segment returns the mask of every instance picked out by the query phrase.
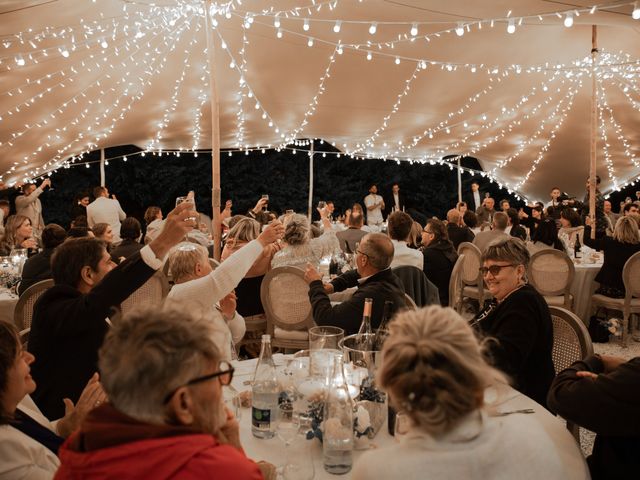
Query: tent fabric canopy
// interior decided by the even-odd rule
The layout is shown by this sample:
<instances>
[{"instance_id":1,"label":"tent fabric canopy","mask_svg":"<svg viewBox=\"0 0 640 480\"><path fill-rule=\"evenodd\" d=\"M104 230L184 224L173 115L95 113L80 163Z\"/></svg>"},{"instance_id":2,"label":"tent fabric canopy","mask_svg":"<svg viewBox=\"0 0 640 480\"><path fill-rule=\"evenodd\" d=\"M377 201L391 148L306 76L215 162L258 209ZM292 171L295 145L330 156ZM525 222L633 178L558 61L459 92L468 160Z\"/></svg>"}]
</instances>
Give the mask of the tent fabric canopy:
<instances>
[{"instance_id":1,"label":"tent fabric canopy","mask_svg":"<svg viewBox=\"0 0 640 480\"><path fill-rule=\"evenodd\" d=\"M605 192L623 186L640 175L640 20L632 19L633 2L575 2L570 5L538 0L504 1L366 0L312 0L282 1L237 0L212 4L214 56L220 119L220 148L242 149L282 146L303 138L323 138L344 153L375 158L435 162L448 155L475 156L492 179L532 200L545 199L552 185L580 196L589 170L591 83L590 71L591 25L598 25L599 56L596 68L598 97L598 168ZM28 1L10 0L0 7L0 175L8 183L39 177L90 150L131 143L150 150L211 149L211 113L204 2L172 0Z\"/></svg>"}]
</instances>

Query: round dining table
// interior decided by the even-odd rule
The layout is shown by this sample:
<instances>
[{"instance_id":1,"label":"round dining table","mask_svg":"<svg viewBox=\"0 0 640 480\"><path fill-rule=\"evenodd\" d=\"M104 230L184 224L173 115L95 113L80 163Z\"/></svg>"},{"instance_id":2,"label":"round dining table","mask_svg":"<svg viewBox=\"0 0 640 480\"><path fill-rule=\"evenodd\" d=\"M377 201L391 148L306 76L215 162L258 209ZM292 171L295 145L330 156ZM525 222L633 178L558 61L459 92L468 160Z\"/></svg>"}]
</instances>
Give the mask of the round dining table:
<instances>
[{"instance_id":1,"label":"round dining table","mask_svg":"<svg viewBox=\"0 0 640 480\"><path fill-rule=\"evenodd\" d=\"M0 288L0 320L8 322L12 324L14 323L14 314L15 308L18 302L18 295L5 288Z\"/></svg>"},{"instance_id":2,"label":"round dining table","mask_svg":"<svg viewBox=\"0 0 640 480\"><path fill-rule=\"evenodd\" d=\"M582 480L590 478L585 460L578 444L566 427L565 421L553 415L536 402L508 386L502 386L499 394L491 387L485 392L485 403L499 412L511 412L515 410L532 409L533 413L526 416L534 418L541 425L548 437L548 441L552 442L565 468L567 480ZM283 442L276 436L270 439L258 439L251 434L251 408L240 408L240 436L242 445L247 456L256 461L265 461L282 468L287 458ZM326 472L323 467L322 446L318 439L306 440L302 435L295 441L312 443L304 450L314 465L315 473L314 480L321 480L338 478L351 479L351 473L337 476ZM234 362L236 368L232 385L239 392L250 389L250 382L254 373L257 359ZM383 427L371 441L370 448L382 448L398 441L388 433L385 420ZM278 368L283 368L288 357L276 354L274 360ZM355 449L353 459L355 464L363 452ZM525 414L514 413L514 415L525 415Z\"/></svg>"},{"instance_id":3,"label":"round dining table","mask_svg":"<svg viewBox=\"0 0 640 480\"><path fill-rule=\"evenodd\" d=\"M590 314L591 298L597 288L598 284L594 281L596 276L603 264L602 259L593 263L587 263L583 260L578 261L574 260L575 274L570 287L570 292L573 297L573 312L588 326Z\"/></svg>"}]
</instances>

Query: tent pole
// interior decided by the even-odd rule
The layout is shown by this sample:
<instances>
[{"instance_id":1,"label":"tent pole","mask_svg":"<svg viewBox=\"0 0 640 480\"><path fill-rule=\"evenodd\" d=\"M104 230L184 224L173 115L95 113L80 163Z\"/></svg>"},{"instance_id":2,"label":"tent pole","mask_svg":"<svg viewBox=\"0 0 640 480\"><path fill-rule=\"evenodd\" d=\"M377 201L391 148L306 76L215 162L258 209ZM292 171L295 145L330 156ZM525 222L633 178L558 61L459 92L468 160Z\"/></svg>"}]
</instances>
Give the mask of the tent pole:
<instances>
[{"instance_id":1,"label":"tent pole","mask_svg":"<svg viewBox=\"0 0 640 480\"><path fill-rule=\"evenodd\" d=\"M103 188L104 187L106 183L105 172L105 151L103 147L100 152L100 184Z\"/></svg>"},{"instance_id":2,"label":"tent pole","mask_svg":"<svg viewBox=\"0 0 640 480\"><path fill-rule=\"evenodd\" d=\"M313 195L314 173L314 150L315 142L312 138L309 154L309 185L308 208L308 216L310 222L312 219Z\"/></svg>"},{"instance_id":3,"label":"tent pole","mask_svg":"<svg viewBox=\"0 0 640 480\"><path fill-rule=\"evenodd\" d=\"M220 212L221 199L220 176L220 142L219 119L219 103L215 79L215 57L211 16L211 12L212 0L205 0L205 18L206 26L207 54L209 66L210 99L211 107L211 151L212 173L212 219L213 255L216 260L220 260L221 250L221 229Z\"/></svg>"},{"instance_id":4,"label":"tent pole","mask_svg":"<svg viewBox=\"0 0 640 480\"><path fill-rule=\"evenodd\" d=\"M595 66L598 54L597 39L597 26L592 24L591 74L592 85L591 108L591 121L590 144L590 168L589 177L590 181L589 198L589 216L592 224L591 233L591 238L595 240L596 230L596 225L595 221L596 215L596 162L597 154L596 150L597 144L597 130L598 126L597 111L597 85L595 71Z\"/></svg>"},{"instance_id":5,"label":"tent pole","mask_svg":"<svg viewBox=\"0 0 640 480\"><path fill-rule=\"evenodd\" d=\"M462 195L461 174L461 161L460 157L458 157L457 164L457 172L458 192L458 202L462 202Z\"/></svg>"}]
</instances>

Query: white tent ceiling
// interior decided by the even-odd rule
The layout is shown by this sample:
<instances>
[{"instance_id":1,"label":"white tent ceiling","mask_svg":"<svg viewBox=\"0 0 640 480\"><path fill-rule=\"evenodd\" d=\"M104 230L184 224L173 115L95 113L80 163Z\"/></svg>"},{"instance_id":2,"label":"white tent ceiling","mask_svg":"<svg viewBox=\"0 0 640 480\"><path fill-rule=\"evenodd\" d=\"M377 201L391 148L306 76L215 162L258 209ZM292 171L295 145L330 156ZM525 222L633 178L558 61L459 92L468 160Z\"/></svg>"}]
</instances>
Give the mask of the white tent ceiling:
<instances>
[{"instance_id":1,"label":"white tent ceiling","mask_svg":"<svg viewBox=\"0 0 640 480\"><path fill-rule=\"evenodd\" d=\"M633 2L602 2L590 13L593 2L519 1L352 0L234 1L221 3L210 35L215 43L215 75L219 100L221 148L276 146L298 138L323 138L349 154L404 160L433 161L445 155L472 154L501 183L533 199L544 198L553 184L578 195L588 174L591 83L588 58L591 47L591 24L598 24L599 62L597 69L600 123L597 166L606 190L621 186L640 175L640 20L632 19ZM203 1L170 0L6 0L0 6L0 175L8 184L55 169L71 157L98 148L132 143L153 150L211 148L208 66ZM575 24L567 29L563 24L568 12ZM516 32L506 33L511 21ZM333 30L340 19L340 32Z\"/></svg>"}]
</instances>

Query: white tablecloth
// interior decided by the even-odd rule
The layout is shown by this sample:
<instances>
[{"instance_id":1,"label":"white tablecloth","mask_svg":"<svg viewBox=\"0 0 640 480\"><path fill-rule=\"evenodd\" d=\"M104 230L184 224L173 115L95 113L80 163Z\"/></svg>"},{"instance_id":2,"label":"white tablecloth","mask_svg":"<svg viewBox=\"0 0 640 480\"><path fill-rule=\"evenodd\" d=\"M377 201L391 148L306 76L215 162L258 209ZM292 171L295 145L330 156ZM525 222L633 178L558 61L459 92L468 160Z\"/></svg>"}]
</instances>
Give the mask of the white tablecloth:
<instances>
[{"instance_id":1,"label":"white tablecloth","mask_svg":"<svg viewBox=\"0 0 640 480\"><path fill-rule=\"evenodd\" d=\"M590 316L590 311L591 297L597 288L597 284L593 281L602 266L602 262L593 264L575 264L575 275L571 286L570 291L573 296L573 311L587 326Z\"/></svg>"},{"instance_id":2,"label":"white tablecloth","mask_svg":"<svg viewBox=\"0 0 640 480\"><path fill-rule=\"evenodd\" d=\"M18 301L18 295L12 294L4 288L0 290L0 320L8 322L12 324L14 323L14 315L15 307Z\"/></svg>"},{"instance_id":3,"label":"white tablecloth","mask_svg":"<svg viewBox=\"0 0 640 480\"><path fill-rule=\"evenodd\" d=\"M501 400L495 401L494 405L498 406L498 411L507 411L519 409L531 408L536 411L532 414L548 434L565 466L567 471L572 473L566 480L588 478L586 463L578 445L567 429L563 420L554 416L541 406L529 398L508 387ZM251 408L242 408L241 412L240 425L240 434L242 445L248 457L256 461L264 460L278 466L283 466L285 459L285 452L283 442L276 437L267 440L254 437L251 432ZM236 363L236 373L234 377L233 385L239 391L250 389L249 385L243 384L252 378L256 363L256 359ZM315 480L342 478L347 479L351 478L350 473L338 477L330 474L324 470L322 462L322 447L319 441L314 439L310 449L315 469ZM371 442L379 449L396 441L388 434L385 421L384 427ZM354 464L363 452L354 451ZM276 364L285 362L282 357L276 356L275 360Z\"/></svg>"}]
</instances>

